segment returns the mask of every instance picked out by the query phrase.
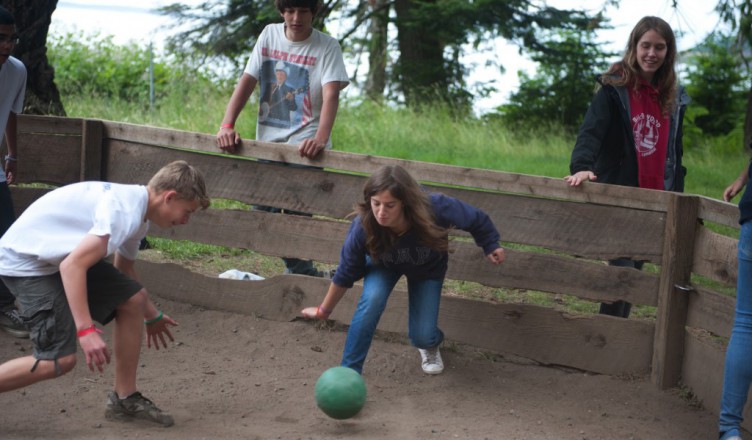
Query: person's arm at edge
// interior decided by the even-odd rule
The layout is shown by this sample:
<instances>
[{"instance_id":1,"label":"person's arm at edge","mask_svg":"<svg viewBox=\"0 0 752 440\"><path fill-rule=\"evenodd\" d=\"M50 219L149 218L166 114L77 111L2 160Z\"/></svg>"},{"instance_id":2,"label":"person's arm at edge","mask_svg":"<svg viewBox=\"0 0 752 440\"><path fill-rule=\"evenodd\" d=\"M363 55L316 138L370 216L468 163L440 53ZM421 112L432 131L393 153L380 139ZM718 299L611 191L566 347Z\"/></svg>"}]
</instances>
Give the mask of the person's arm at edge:
<instances>
[{"instance_id":1,"label":"person's arm at edge","mask_svg":"<svg viewBox=\"0 0 752 440\"><path fill-rule=\"evenodd\" d=\"M332 81L324 85L322 91L323 102L319 120L319 125L315 137L303 140L299 146L299 153L301 157L314 158L324 149L329 141L338 110L340 90L343 84L339 81Z\"/></svg>"},{"instance_id":2,"label":"person's arm at edge","mask_svg":"<svg viewBox=\"0 0 752 440\"><path fill-rule=\"evenodd\" d=\"M232 154L241 141L240 135L234 128L236 121L249 99L257 84L257 79L247 73L243 73L240 78L226 108L224 116L219 130L217 134L217 144L219 148Z\"/></svg>"},{"instance_id":3,"label":"person's arm at edge","mask_svg":"<svg viewBox=\"0 0 752 440\"><path fill-rule=\"evenodd\" d=\"M12 110L9 114L6 127L5 136L7 147L7 155L17 160L17 116ZM6 160L4 166L8 185L16 182L16 160Z\"/></svg>"},{"instance_id":4,"label":"person's arm at edge","mask_svg":"<svg viewBox=\"0 0 752 440\"><path fill-rule=\"evenodd\" d=\"M743 170L736 180L729 185L723 192L723 197L724 201L729 202L745 187L748 182L749 178L749 169L752 163L752 162L748 162L747 166Z\"/></svg>"}]
</instances>

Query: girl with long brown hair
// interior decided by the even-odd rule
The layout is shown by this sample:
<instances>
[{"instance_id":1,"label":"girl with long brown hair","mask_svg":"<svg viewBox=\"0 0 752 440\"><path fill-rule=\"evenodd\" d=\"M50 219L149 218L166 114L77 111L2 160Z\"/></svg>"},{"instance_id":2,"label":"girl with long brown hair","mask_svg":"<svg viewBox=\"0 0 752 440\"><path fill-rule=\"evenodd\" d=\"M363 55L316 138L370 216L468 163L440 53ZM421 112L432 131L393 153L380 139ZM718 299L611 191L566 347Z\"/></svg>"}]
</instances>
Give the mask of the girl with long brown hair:
<instances>
[{"instance_id":1,"label":"girl with long brown hair","mask_svg":"<svg viewBox=\"0 0 752 440\"><path fill-rule=\"evenodd\" d=\"M349 288L359 279L363 278L363 291L349 328L341 365L361 372L377 326L395 284L404 275L407 279L409 302L408 336L421 355L423 371L428 374L439 374L444 370L439 348L444 336L438 325L438 314L442 288L448 265L448 231L452 228L462 229L470 233L491 263L500 265L506 257L499 244L500 236L490 219L484 212L461 201L439 193L427 193L406 170L398 166L385 166L374 173L364 185L363 198L356 207L356 214L342 248L340 262L321 306L303 309L302 315L311 318L326 319Z\"/></svg>"}]
</instances>

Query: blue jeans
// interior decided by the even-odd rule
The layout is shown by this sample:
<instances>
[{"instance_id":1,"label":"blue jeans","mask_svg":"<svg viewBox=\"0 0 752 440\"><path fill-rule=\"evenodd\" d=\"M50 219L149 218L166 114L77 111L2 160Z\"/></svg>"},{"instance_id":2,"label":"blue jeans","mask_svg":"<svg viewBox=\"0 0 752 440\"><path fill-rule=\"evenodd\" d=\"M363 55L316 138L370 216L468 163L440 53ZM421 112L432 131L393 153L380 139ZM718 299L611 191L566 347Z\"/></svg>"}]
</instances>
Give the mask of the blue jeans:
<instances>
[{"instance_id":1,"label":"blue jeans","mask_svg":"<svg viewBox=\"0 0 752 440\"><path fill-rule=\"evenodd\" d=\"M363 291L349 328L346 341L341 365L361 372L377 326L391 292L401 275L388 268L372 265L368 256ZM443 279L412 280L408 278L409 315L408 334L411 343L416 347L426 349L436 347L443 341L444 335L438 327L438 317Z\"/></svg>"},{"instance_id":2,"label":"blue jeans","mask_svg":"<svg viewBox=\"0 0 752 440\"><path fill-rule=\"evenodd\" d=\"M16 219L10 191L7 182L0 182L0 236L3 235ZM4 284L0 281L0 309L4 309L10 307L14 307L15 298Z\"/></svg>"},{"instance_id":3,"label":"blue jeans","mask_svg":"<svg viewBox=\"0 0 752 440\"><path fill-rule=\"evenodd\" d=\"M723 390L721 401L719 424L719 431L727 436L738 435L742 418L742 413L752 381L752 222L748 221L742 225L738 245L738 269L736 309L733 329L726 353Z\"/></svg>"}]
</instances>

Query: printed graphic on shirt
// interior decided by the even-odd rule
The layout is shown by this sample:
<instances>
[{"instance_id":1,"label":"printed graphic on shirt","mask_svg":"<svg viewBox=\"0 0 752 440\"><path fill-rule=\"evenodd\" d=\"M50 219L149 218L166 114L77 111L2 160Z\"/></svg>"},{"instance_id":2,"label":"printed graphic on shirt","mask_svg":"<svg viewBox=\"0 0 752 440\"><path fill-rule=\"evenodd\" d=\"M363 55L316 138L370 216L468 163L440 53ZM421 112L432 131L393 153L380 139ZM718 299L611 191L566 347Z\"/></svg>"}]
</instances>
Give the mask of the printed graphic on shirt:
<instances>
[{"instance_id":1,"label":"printed graphic on shirt","mask_svg":"<svg viewBox=\"0 0 752 440\"><path fill-rule=\"evenodd\" d=\"M381 256L380 260L384 266L410 264L414 266L419 266L425 264L429 259L431 252L431 248L419 246L414 248L401 248Z\"/></svg>"},{"instance_id":2,"label":"printed graphic on shirt","mask_svg":"<svg viewBox=\"0 0 752 440\"><path fill-rule=\"evenodd\" d=\"M659 130L661 126L661 122L653 116L645 113L632 117L634 139L636 148L639 155L643 157L649 156L656 152L656 146L659 141Z\"/></svg>"},{"instance_id":3,"label":"printed graphic on shirt","mask_svg":"<svg viewBox=\"0 0 752 440\"><path fill-rule=\"evenodd\" d=\"M265 82L260 85L261 96L258 121L260 125L264 125L287 129L296 129L308 123L312 116L309 72L305 65L300 65L273 58L265 60L262 64L262 71L261 78L274 80ZM277 56L286 55L282 58L289 58L292 54L276 53ZM311 62L315 63L315 59L311 60L309 56L305 58L306 64Z\"/></svg>"}]
</instances>

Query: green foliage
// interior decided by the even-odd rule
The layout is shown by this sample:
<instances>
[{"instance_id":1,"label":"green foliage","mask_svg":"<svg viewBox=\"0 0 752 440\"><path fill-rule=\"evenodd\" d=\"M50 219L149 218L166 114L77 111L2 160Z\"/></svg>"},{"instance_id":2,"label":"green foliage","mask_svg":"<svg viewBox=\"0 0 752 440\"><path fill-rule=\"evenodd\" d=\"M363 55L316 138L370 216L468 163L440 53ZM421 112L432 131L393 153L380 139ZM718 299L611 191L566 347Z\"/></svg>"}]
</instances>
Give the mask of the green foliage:
<instances>
[{"instance_id":1,"label":"green foliage","mask_svg":"<svg viewBox=\"0 0 752 440\"><path fill-rule=\"evenodd\" d=\"M611 54L603 52L598 45L593 42L594 34L592 30L586 31L558 31L547 44L547 50L532 51L532 59L539 64L533 77L522 71L518 72L520 85L519 90L511 95L508 103L497 108L503 122L526 129L546 124L558 124L572 131L579 126L592 98L595 84L594 78L597 73L605 71L606 65L605 58Z\"/></svg>"},{"instance_id":2,"label":"green foliage","mask_svg":"<svg viewBox=\"0 0 752 440\"><path fill-rule=\"evenodd\" d=\"M88 35L81 33L68 33L63 35L51 35L48 41L48 59L55 68L55 80L62 96L88 96L102 100L117 99L134 106L148 106L150 101L150 69L153 69L153 82L156 99L162 100L177 96L175 91L191 88L197 89L201 87L216 88L209 77L180 59L167 59L157 54L152 55L148 46L141 46L134 42L119 46L113 42L112 36L102 37L98 34ZM104 107L108 106L105 100Z\"/></svg>"},{"instance_id":3,"label":"green foliage","mask_svg":"<svg viewBox=\"0 0 752 440\"><path fill-rule=\"evenodd\" d=\"M725 135L743 122L746 108L746 98L749 88L749 77L743 67L743 60L736 50L732 50L733 42L730 37L717 33L711 33L704 42L693 50L687 59L686 90L692 98L691 107L704 109L705 111L695 110L690 121L704 133L710 135Z\"/></svg>"}]
</instances>

